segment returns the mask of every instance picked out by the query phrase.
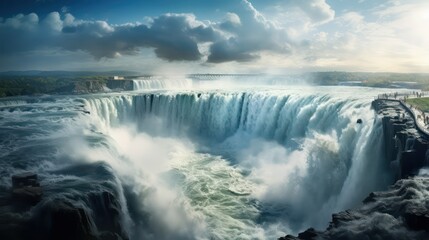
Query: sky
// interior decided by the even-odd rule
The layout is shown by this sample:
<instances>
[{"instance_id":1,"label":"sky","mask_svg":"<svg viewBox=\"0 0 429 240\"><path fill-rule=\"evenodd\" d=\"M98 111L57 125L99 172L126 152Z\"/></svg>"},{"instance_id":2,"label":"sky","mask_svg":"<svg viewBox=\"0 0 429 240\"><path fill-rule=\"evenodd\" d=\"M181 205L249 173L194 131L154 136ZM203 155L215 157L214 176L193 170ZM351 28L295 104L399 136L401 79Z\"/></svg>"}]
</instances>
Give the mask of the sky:
<instances>
[{"instance_id":1,"label":"sky","mask_svg":"<svg viewBox=\"0 0 429 240\"><path fill-rule=\"evenodd\" d=\"M186 73L282 73L308 71L406 72L429 72L429 1L421 0L189 0L1 0L0 5L0 71L41 70L82 70L89 71L127 70L149 73L181 72Z\"/></svg>"}]
</instances>

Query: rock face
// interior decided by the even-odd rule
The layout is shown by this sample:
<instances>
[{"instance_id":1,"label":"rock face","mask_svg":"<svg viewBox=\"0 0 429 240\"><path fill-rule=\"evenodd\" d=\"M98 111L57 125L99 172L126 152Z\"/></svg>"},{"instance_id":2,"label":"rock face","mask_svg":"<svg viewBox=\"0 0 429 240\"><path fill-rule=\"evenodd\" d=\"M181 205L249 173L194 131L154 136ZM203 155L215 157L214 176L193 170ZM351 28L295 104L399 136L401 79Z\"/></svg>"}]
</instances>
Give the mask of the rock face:
<instances>
[{"instance_id":1,"label":"rock face","mask_svg":"<svg viewBox=\"0 0 429 240\"><path fill-rule=\"evenodd\" d=\"M349 210L332 215L332 220L328 228L324 231L316 231L313 229L309 229L295 237L290 235L278 239L289 240L338 239L356 240L365 239L388 239L393 240L397 239L408 240L425 240L429 239L429 176L419 176L413 178L398 180L388 191L376 192L372 193L365 201L364 205L358 209L354 210Z\"/></svg>"},{"instance_id":2,"label":"rock face","mask_svg":"<svg viewBox=\"0 0 429 240\"><path fill-rule=\"evenodd\" d=\"M123 225L122 227L120 204L112 193L106 191L98 193L90 193L87 197L88 201L86 205L81 206L68 201L58 200L50 202L42 214L50 225L47 230L51 240L52 239L76 240L80 239L89 240L96 240L113 239L117 240L128 239L127 235L124 231Z\"/></svg>"},{"instance_id":3,"label":"rock face","mask_svg":"<svg viewBox=\"0 0 429 240\"><path fill-rule=\"evenodd\" d=\"M95 235L92 230L93 229L91 221L86 211L82 208L76 207L69 203L65 202L59 202L52 205L51 214L50 213L51 221L51 226L50 230L49 239L57 239L72 240L79 239L88 240L97 239Z\"/></svg>"},{"instance_id":4,"label":"rock face","mask_svg":"<svg viewBox=\"0 0 429 240\"><path fill-rule=\"evenodd\" d=\"M372 105L376 112L382 116L383 129L385 145L385 152L386 158L390 163L396 173L398 179L404 178L415 175L426 163L429 163L429 136L417 129L412 115L399 101L375 100Z\"/></svg>"},{"instance_id":5,"label":"rock face","mask_svg":"<svg viewBox=\"0 0 429 240\"><path fill-rule=\"evenodd\" d=\"M106 85L109 89L116 90L124 90L128 91L130 90L134 90L134 85L132 80L107 80Z\"/></svg>"},{"instance_id":6,"label":"rock face","mask_svg":"<svg viewBox=\"0 0 429 240\"><path fill-rule=\"evenodd\" d=\"M52 191L53 187L48 185L43 186L46 192L42 198L42 188L39 183L37 174L29 172L25 172L11 176L12 182L12 187L11 191L5 191L0 196L0 239L7 240L41 239L46 240L124 240L129 238L124 225L124 216L121 204L118 199L117 192L112 189L97 190L78 192L72 192L60 194L58 190ZM95 169L103 170L102 166ZM60 189L60 191L68 191L66 190Z\"/></svg>"},{"instance_id":7,"label":"rock face","mask_svg":"<svg viewBox=\"0 0 429 240\"><path fill-rule=\"evenodd\" d=\"M334 214L328 228L323 231L317 231L311 228L301 233L297 236L288 235L279 239L287 240L340 239L348 240L377 239L425 240L429 239L429 175L418 171L429 163L429 153L428 149L429 143L427 134L417 129L412 114L398 101L374 100L373 107L382 118L385 147L385 155L397 177L398 181L386 191L370 193L368 197L363 200L363 204L359 209L349 210Z\"/></svg>"},{"instance_id":8,"label":"rock face","mask_svg":"<svg viewBox=\"0 0 429 240\"><path fill-rule=\"evenodd\" d=\"M14 199L20 201L27 202L34 205L41 200L42 194L43 192L38 181L37 174L29 172L25 173L18 174L12 176L12 193Z\"/></svg>"},{"instance_id":9,"label":"rock face","mask_svg":"<svg viewBox=\"0 0 429 240\"><path fill-rule=\"evenodd\" d=\"M74 84L68 92L76 93L80 94L93 93L97 93L109 91L111 90L116 91L129 91L134 90L134 85L132 80L126 80L107 80L103 81L99 80L95 80L79 81Z\"/></svg>"}]
</instances>

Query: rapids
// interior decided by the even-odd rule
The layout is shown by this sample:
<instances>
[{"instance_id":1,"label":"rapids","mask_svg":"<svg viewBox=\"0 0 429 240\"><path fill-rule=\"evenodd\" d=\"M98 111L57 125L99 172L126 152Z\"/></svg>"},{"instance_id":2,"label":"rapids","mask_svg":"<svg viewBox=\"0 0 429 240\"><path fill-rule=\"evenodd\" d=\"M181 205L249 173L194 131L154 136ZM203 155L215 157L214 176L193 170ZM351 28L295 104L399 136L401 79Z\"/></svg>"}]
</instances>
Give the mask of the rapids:
<instances>
[{"instance_id":1,"label":"rapids","mask_svg":"<svg viewBox=\"0 0 429 240\"><path fill-rule=\"evenodd\" d=\"M370 108L371 100L380 93L380 89L337 87L284 87L275 86L242 88L238 90L199 87L188 80L170 85L162 81L144 79L134 81L140 91L125 93L98 94L79 96L49 96L6 99L0 101L1 155L1 189L8 189L11 174L27 170L37 172L40 176L42 185L47 186L44 202L56 198L65 198L92 209L91 201L82 196L86 192L109 191L117 195L121 206L119 219L127 235L132 239L271 239L311 227L326 228L331 213L357 206L369 192L386 188L393 181L384 160L381 122ZM362 119L362 124L356 124L357 119Z\"/></svg>"}]
</instances>

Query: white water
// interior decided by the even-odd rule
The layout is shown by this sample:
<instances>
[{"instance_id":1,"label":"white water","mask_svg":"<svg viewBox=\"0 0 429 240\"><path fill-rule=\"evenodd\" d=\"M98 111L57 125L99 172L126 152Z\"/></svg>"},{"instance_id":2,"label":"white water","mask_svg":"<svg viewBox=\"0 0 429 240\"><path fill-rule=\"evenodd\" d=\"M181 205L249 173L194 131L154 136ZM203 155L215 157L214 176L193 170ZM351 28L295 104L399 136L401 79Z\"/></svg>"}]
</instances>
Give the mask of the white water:
<instances>
[{"instance_id":1,"label":"white water","mask_svg":"<svg viewBox=\"0 0 429 240\"><path fill-rule=\"evenodd\" d=\"M151 77L144 77L133 80L133 89L139 91L144 90L165 89L187 89L192 88L193 83L191 79L185 78L167 78L159 76L155 77L155 76Z\"/></svg>"},{"instance_id":2,"label":"white water","mask_svg":"<svg viewBox=\"0 0 429 240\"><path fill-rule=\"evenodd\" d=\"M389 183L388 171L383 164L381 123L370 107L371 100L380 93L379 89L336 87L290 87L281 89L277 87L211 90L209 85L203 89L183 90L157 90L129 93L115 93L74 97L36 98L2 101L0 105L2 137L1 172L0 185L6 189L11 174L21 167L39 173L43 184L55 188L45 193L46 198L56 197L78 199L88 192L110 191L120 195L122 218L132 239L273 239L311 227L325 228L333 212L358 205L369 192L386 187ZM78 190L67 187L70 183L79 184ZM86 171L72 168L83 165ZM360 117L364 124L355 123ZM82 113L83 108L92 114Z\"/></svg>"},{"instance_id":3,"label":"white water","mask_svg":"<svg viewBox=\"0 0 429 240\"><path fill-rule=\"evenodd\" d=\"M91 118L95 128L111 136L114 141L113 146L126 145L120 155L127 159L126 167L117 159L110 162L123 178L131 182L143 203L142 207L153 214L152 230L146 230L135 234L160 239L176 238L231 239L243 238L270 239L299 231L311 226L321 228L326 227L332 213L341 210L358 205L369 192L385 187L389 182L388 174L383 165L381 124L370 107L370 103L377 90L365 88L337 88L266 89L237 91L227 90L154 92L140 95L112 96L87 98L84 103L91 112ZM363 124L355 123L358 118L363 119ZM155 189L153 193L147 192L146 188Z\"/></svg>"}]
</instances>

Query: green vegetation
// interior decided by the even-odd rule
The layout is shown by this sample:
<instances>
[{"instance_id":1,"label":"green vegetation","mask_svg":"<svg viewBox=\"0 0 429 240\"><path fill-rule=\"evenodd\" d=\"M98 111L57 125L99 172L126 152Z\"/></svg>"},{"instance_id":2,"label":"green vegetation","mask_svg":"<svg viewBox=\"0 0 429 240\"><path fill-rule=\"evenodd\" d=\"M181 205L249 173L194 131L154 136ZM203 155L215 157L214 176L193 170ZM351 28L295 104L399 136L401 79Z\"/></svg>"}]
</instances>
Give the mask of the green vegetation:
<instances>
[{"instance_id":1,"label":"green vegetation","mask_svg":"<svg viewBox=\"0 0 429 240\"><path fill-rule=\"evenodd\" d=\"M425 112L429 112L429 97L426 97L422 98L417 98L407 99L406 102L419 109Z\"/></svg>"},{"instance_id":2,"label":"green vegetation","mask_svg":"<svg viewBox=\"0 0 429 240\"><path fill-rule=\"evenodd\" d=\"M118 89L129 90L133 88L129 83L124 82L120 83L107 81L113 75L127 76L135 76L142 75L134 72L119 72L115 71L107 72L83 72L49 71L45 72L37 71L25 71L23 72L8 72L0 73L0 97L23 95L52 94L62 94L98 92L103 91L106 85L112 89ZM314 72L305 74L293 75L296 79L296 83L306 82L317 85L349 85L375 87L402 88L429 90L429 74L405 73L376 73L354 72ZM246 73L239 76L246 76Z\"/></svg>"},{"instance_id":3,"label":"green vegetation","mask_svg":"<svg viewBox=\"0 0 429 240\"><path fill-rule=\"evenodd\" d=\"M94 92L103 86L108 78L107 76L98 76L76 77L66 77L44 76L0 76L0 97L14 96L19 95L26 95L49 94L67 93L86 92Z\"/></svg>"},{"instance_id":4,"label":"green vegetation","mask_svg":"<svg viewBox=\"0 0 429 240\"><path fill-rule=\"evenodd\" d=\"M306 79L311 83L322 85L336 85L349 82L360 82L359 85L371 87L380 87L403 88L411 88L416 89L429 90L429 74L409 73L376 73L354 72L315 72L306 74Z\"/></svg>"}]
</instances>

